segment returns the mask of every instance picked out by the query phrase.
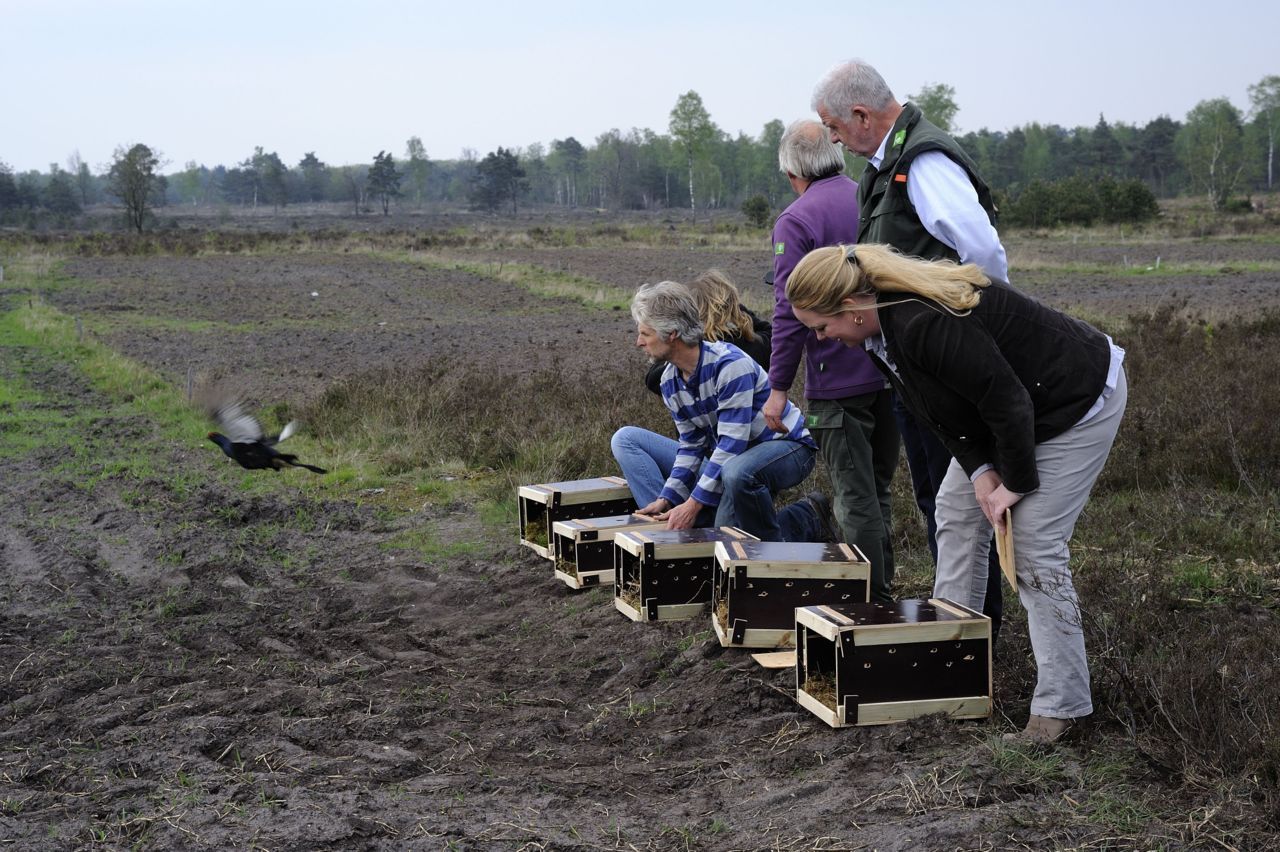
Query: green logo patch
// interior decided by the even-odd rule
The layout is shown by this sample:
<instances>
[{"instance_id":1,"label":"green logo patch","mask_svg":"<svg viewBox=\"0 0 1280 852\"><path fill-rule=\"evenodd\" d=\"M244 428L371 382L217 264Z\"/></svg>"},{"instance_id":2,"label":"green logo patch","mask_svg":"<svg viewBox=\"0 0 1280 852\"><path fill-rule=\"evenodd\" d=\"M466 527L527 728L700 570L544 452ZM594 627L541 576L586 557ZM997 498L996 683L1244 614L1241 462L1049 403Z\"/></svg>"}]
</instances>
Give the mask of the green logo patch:
<instances>
[{"instance_id":1,"label":"green logo patch","mask_svg":"<svg viewBox=\"0 0 1280 852\"><path fill-rule=\"evenodd\" d=\"M780 255L784 254L785 250L785 242L777 242L774 247L775 255Z\"/></svg>"},{"instance_id":2,"label":"green logo patch","mask_svg":"<svg viewBox=\"0 0 1280 852\"><path fill-rule=\"evenodd\" d=\"M817 428L818 424L818 419L817 415L813 414L807 414L805 420L806 418L806 428Z\"/></svg>"},{"instance_id":3,"label":"green logo patch","mask_svg":"<svg viewBox=\"0 0 1280 852\"><path fill-rule=\"evenodd\" d=\"M901 146L905 141L905 134L906 136L905 128L897 132L894 137L893 146Z\"/></svg>"}]
</instances>

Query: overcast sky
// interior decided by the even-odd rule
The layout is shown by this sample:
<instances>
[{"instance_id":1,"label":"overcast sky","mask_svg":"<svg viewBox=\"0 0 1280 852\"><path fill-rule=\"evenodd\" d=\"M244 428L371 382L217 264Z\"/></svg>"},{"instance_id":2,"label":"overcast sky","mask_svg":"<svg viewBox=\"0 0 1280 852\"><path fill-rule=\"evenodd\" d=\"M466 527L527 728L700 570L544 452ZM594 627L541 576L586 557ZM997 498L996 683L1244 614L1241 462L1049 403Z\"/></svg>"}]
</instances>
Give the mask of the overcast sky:
<instances>
[{"instance_id":1,"label":"overcast sky","mask_svg":"<svg viewBox=\"0 0 1280 852\"><path fill-rule=\"evenodd\" d=\"M836 61L860 56L878 67L900 100L931 82L955 87L960 130L1005 130L1031 122L1094 126L1098 118L1141 125L1162 114L1180 120L1200 100L1224 96L1247 111L1247 86L1280 71L1280 2L1255 0L1132 2L1116 0L873 3L701 2L697 0L461 2L238 0L0 0L0 159L20 171L64 163L76 149L96 173L120 145L142 142L161 151L171 172L191 160L210 166L244 161L259 144L293 166L310 150L329 164L366 163L383 148L401 159L409 136L420 136L431 159L455 159L466 146L480 153L572 136L588 145L609 128L645 127L664 133L678 95L695 89L722 130L758 135L767 120L807 117L813 84Z\"/></svg>"}]
</instances>

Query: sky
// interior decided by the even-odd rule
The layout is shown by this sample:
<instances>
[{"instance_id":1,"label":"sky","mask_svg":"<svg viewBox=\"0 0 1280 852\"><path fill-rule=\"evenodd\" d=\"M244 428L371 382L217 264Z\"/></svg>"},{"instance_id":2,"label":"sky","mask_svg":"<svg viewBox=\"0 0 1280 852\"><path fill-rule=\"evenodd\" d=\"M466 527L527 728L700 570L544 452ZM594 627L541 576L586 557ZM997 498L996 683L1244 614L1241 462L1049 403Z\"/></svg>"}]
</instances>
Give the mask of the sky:
<instances>
[{"instance_id":1,"label":"sky","mask_svg":"<svg viewBox=\"0 0 1280 852\"><path fill-rule=\"evenodd\" d=\"M21 171L65 164L74 151L96 172L104 171L116 149L140 142L160 151L172 172L188 163L234 165L262 146L293 166L310 150L328 164L368 163L383 149L402 159L408 138L420 136L431 159L456 159L466 147L482 156L498 147L518 148L572 136L588 145L609 129L649 128L664 134L678 96L695 90L721 130L757 136L769 120L809 117L812 87L832 65L856 57L876 65L900 101L932 83L954 86L959 130L1007 130L1033 122L1092 127L1099 119L1141 125L1163 114L1180 121L1201 100L1224 97L1247 112L1248 86L1280 71L1280 4L1273 0L1219 0L1215 3L1076 0L789 3L647 0L642 2L365 0L359 3L283 0L0 0L0 160Z\"/></svg>"}]
</instances>

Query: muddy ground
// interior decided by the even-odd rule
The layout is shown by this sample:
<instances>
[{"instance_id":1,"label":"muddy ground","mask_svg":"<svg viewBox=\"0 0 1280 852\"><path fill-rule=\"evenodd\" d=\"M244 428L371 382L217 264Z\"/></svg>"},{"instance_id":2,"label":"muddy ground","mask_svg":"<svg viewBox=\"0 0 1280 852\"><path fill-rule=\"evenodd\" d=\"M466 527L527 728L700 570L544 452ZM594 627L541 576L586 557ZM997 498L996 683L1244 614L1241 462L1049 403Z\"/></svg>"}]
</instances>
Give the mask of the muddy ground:
<instances>
[{"instance_id":1,"label":"muddy ground","mask_svg":"<svg viewBox=\"0 0 1280 852\"><path fill-rule=\"evenodd\" d=\"M140 482L103 473L90 481L55 448L0 463L0 843L16 848L459 849L957 849L1129 845L1106 820L1092 819L1098 787L1082 767L1097 741L1089 735L1057 752L1050 782L1014 764L997 739L1026 716L1026 632L1015 620L1002 640L995 719L978 724L926 719L890 727L833 731L793 703L791 673L765 671L742 652L720 650L703 620L640 627L616 613L605 590L576 593L552 578L549 566L509 540L486 543L481 555L427 558L384 546L394 534L428 521L447 521L459 536L484 535L468 505L430 507L408 516L282 487L264 496L243 493L212 445L160 443L146 419L110 417L85 428L90 452L155 452L159 469L184 472ZM632 358L628 317L541 298L481 277L356 256L287 255L266 257L82 258L67 263L75 282L45 295L117 349L155 368L180 387L189 369L241 376L265 399L302 403L335 379L390 362L410 362L443 353L494 360L494 370L578 369ZM561 268L626 285L717 264L746 279L761 263L739 252L687 250L671 272L672 254L642 248L560 251ZM74 368L19 348L0 349L0 372L41 390L54 410L70 412L107 406ZM1176 824L1133 828L1156 842L1179 846ZM1154 776L1145 788L1158 809L1162 788ZM1256 288L1276 304L1277 284L1259 281ZM1231 287L1233 279L1213 278L1201 288ZM6 310L30 294L7 291Z\"/></svg>"}]
</instances>

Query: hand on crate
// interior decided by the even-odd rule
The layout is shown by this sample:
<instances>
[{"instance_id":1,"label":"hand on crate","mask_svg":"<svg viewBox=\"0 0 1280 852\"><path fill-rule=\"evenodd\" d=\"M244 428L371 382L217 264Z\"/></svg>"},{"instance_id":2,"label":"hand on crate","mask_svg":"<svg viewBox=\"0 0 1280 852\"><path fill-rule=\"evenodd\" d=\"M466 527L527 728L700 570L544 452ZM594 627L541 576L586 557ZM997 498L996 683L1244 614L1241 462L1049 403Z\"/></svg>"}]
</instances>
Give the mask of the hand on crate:
<instances>
[{"instance_id":1,"label":"hand on crate","mask_svg":"<svg viewBox=\"0 0 1280 852\"><path fill-rule=\"evenodd\" d=\"M679 530L693 528L704 505L696 500L691 498L666 513L667 530ZM659 516L659 520L663 519Z\"/></svg>"},{"instance_id":2,"label":"hand on crate","mask_svg":"<svg viewBox=\"0 0 1280 852\"><path fill-rule=\"evenodd\" d=\"M664 514L671 507L671 503L664 498L660 497L651 503L642 508L636 510L635 514L651 517L656 520L662 520L666 518Z\"/></svg>"}]
</instances>

